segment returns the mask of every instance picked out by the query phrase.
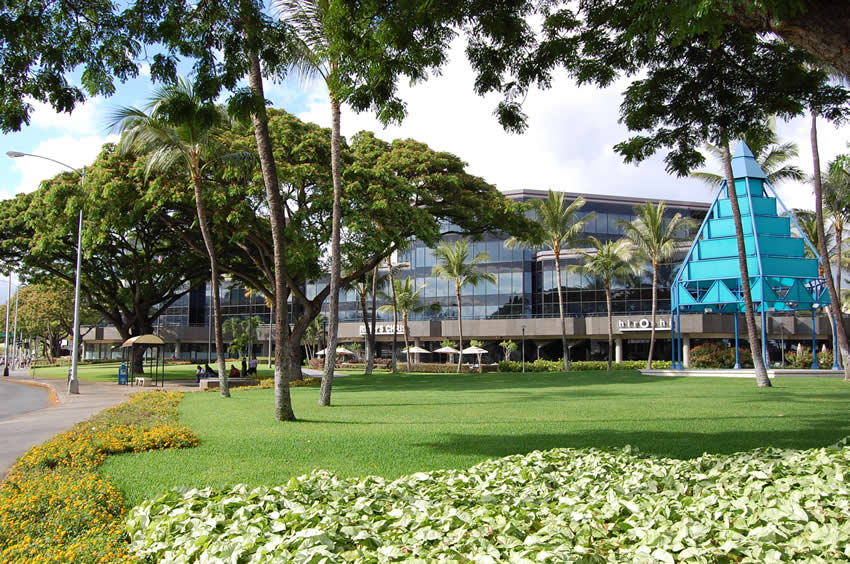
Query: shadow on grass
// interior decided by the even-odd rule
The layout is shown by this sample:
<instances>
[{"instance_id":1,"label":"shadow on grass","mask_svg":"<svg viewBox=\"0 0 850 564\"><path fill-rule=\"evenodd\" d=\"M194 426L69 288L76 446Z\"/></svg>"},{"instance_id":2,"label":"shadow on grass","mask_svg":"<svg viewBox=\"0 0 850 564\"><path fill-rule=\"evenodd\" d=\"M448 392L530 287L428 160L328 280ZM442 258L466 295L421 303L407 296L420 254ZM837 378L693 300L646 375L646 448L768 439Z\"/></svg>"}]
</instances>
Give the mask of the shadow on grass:
<instances>
[{"instance_id":1,"label":"shadow on grass","mask_svg":"<svg viewBox=\"0 0 850 564\"><path fill-rule=\"evenodd\" d=\"M781 430L746 430L697 433L675 431L595 429L569 433L524 433L495 435L489 434L448 434L438 442L421 443L414 446L428 448L445 454L485 456L494 458L556 448L621 448L627 445L635 446L644 454L665 457L684 459L697 457L705 453L726 454L770 446L779 448L804 449L830 446L850 434L850 424L836 425L835 420L814 418L807 421L809 428Z\"/></svg>"}]
</instances>

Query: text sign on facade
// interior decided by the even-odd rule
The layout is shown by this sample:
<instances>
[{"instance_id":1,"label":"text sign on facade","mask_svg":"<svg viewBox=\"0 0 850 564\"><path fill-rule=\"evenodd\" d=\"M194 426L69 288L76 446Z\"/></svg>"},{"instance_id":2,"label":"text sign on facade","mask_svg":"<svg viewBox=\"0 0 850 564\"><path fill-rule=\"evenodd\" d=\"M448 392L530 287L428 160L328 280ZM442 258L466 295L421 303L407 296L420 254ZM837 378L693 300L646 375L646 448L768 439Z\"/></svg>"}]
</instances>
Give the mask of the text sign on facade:
<instances>
[{"instance_id":1,"label":"text sign on facade","mask_svg":"<svg viewBox=\"0 0 850 564\"><path fill-rule=\"evenodd\" d=\"M393 324L375 324L375 335L382 335L403 334L403 332L400 326L396 326L394 332L393 328ZM365 325L359 325L359 335L364 336L367 334Z\"/></svg>"},{"instance_id":2,"label":"text sign on facade","mask_svg":"<svg viewBox=\"0 0 850 564\"><path fill-rule=\"evenodd\" d=\"M642 318L638 320L628 319L618 321L618 328L622 330L650 330L652 327L652 323L650 319ZM657 319L655 327L658 329L665 329L669 328L668 321L665 319Z\"/></svg>"}]
</instances>

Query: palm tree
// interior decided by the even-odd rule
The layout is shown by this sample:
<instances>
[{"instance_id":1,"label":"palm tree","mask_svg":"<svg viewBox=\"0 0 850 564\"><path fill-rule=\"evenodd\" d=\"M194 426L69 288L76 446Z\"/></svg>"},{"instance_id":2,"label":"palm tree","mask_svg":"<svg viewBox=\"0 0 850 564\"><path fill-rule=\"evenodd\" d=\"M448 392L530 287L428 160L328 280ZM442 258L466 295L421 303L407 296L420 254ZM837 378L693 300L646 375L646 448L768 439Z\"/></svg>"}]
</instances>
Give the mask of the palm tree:
<instances>
[{"instance_id":1,"label":"palm tree","mask_svg":"<svg viewBox=\"0 0 850 564\"><path fill-rule=\"evenodd\" d=\"M455 286L458 315L459 350L463 351L462 311L461 290L463 286L469 285L476 286L482 281L488 281L496 284L496 278L494 274L477 270L475 266L490 259L488 254L483 252L479 253L468 262L469 250L469 242L466 238L456 241L454 245L444 242L434 249L434 254L438 263L432 268L432 274L442 279L453 282ZM462 362L462 354L460 354L456 372L460 373Z\"/></svg>"},{"instance_id":2,"label":"palm tree","mask_svg":"<svg viewBox=\"0 0 850 564\"><path fill-rule=\"evenodd\" d=\"M835 255L839 257L843 256L843 234L850 219L850 174L841 166L840 161L833 161L829 165L827 174L822 183L822 194L824 210L830 215L830 227L834 235ZM842 263L839 259L836 264L836 293L841 296L842 270Z\"/></svg>"},{"instance_id":3,"label":"palm tree","mask_svg":"<svg viewBox=\"0 0 850 564\"><path fill-rule=\"evenodd\" d=\"M398 309L397 305L396 292L395 273L401 269L408 268L409 264L407 262L394 264L392 262L392 255L386 257L387 276L391 293L391 299L393 318L393 335L391 359L391 372L397 373L397 358L396 354L397 342Z\"/></svg>"},{"instance_id":4,"label":"palm tree","mask_svg":"<svg viewBox=\"0 0 850 564\"><path fill-rule=\"evenodd\" d=\"M636 218L633 222L621 221L619 223L624 232L626 238L631 242L638 257L649 263L652 270L652 297L650 341L647 368L651 370L655 342L657 299L658 267L660 263L672 259L677 243L686 239L681 236L681 232L689 232L695 227L695 223L692 219L683 217L679 212L670 218L664 218L666 208L664 202L659 202L656 206L647 201L644 205L635 207Z\"/></svg>"},{"instance_id":5,"label":"palm tree","mask_svg":"<svg viewBox=\"0 0 850 564\"><path fill-rule=\"evenodd\" d=\"M378 309L385 312L394 310L402 312L403 336L407 353L407 368L409 373L411 370L408 318L410 313L422 313L428 309L432 310L439 307L439 304L433 304L430 306L423 305L419 303L421 293L427 285L416 287L413 281L409 276L402 281L397 279L394 282L394 288L393 295L395 300L395 304L385 304ZM387 299L392 297L381 291L382 298Z\"/></svg>"},{"instance_id":6,"label":"palm tree","mask_svg":"<svg viewBox=\"0 0 850 564\"><path fill-rule=\"evenodd\" d=\"M810 210L798 209L790 210L800 229L795 229L800 236L808 239L811 244L815 249L819 249L820 243L817 228L817 222L816 213ZM805 252L807 258L816 258L815 254L809 246L805 246ZM818 268L818 274L821 279L824 275L823 264L819 263ZM829 248L829 259L834 258L835 248Z\"/></svg>"},{"instance_id":7,"label":"palm tree","mask_svg":"<svg viewBox=\"0 0 850 564\"><path fill-rule=\"evenodd\" d=\"M333 184L333 206L332 210L330 292L327 359L321 385L319 406L330 405L339 323L339 297L341 278L341 255L340 242L342 209L341 204L342 180L340 118L341 95L336 89L337 54L332 54L325 30L325 23L330 6L329 0L277 0L277 7L294 31L293 44L294 66L304 78L320 76L328 87L332 117L331 140L331 165Z\"/></svg>"},{"instance_id":8,"label":"palm tree","mask_svg":"<svg viewBox=\"0 0 850 564\"><path fill-rule=\"evenodd\" d=\"M376 267L371 272L366 274L359 279L352 281L343 287L347 290L354 290L358 295L360 303L362 317L366 333L366 343L367 358L365 370L365 374L369 375L373 372L376 342L375 341L375 318L374 316L375 306L373 302L373 313L371 323L370 322L368 313L367 302L370 292L373 293L373 298L376 296L379 290L385 284L386 275L379 274Z\"/></svg>"},{"instance_id":9,"label":"palm tree","mask_svg":"<svg viewBox=\"0 0 850 564\"><path fill-rule=\"evenodd\" d=\"M560 259L562 251L573 246L581 241L583 228L592 213L579 218L578 214L586 201L580 196L568 205L563 192L555 192L550 189L546 200L532 200L529 204L541 229L538 234L530 234L526 237L512 237L506 240L505 245L509 248L519 247L532 248L549 248L553 253L557 280L559 311L561 329L562 345L564 353L564 370L570 371L569 350L567 343L564 303L562 288Z\"/></svg>"},{"instance_id":10,"label":"palm tree","mask_svg":"<svg viewBox=\"0 0 850 564\"><path fill-rule=\"evenodd\" d=\"M613 332L613 324L611 290L611 283L615 281L627 281L641 270L637 263L633 259L634 247L628 239L620 239L603 243L594 237L589 237L588 241L593 248L593 252L578 251L579 255L584 259L583 264L569 266L571 270L603 282L606 294L608 327L608 370L612 370Z\"/></svg>"},{"instance_id":11,"label":"palm tree","mask_svg":"<svg viewBox=\"0 0 850 564\"><path fill-rule=\"evenodd\" d=\"M807 175L797 166L787 162L799 156L799 149L796 143L790 142L780 143L776 131L776 119L772 117L768 121L768 127L773 135L753 134L744 135L744 140L751 149L759 165L765 173L769 182L773 185L786 180L804 181ZM712 187L719 188L724 180L724 176L702 171L691 173L691 177L701 180ZM708 153L717 161L722 163L723 157L723 148L709 143L706 147Z\"/></svg>"},{"instance_id":12,"label":"palm tree","mask_svg":"<svg viewBox=\"0 0 850 564\"><path fill-rule=\"evenodd\" d=\"M213 104L203 101L188 82L181 79L176 84L163 86L157 90L144 110L132 107L124 107L116 109L110 119L112 128L122 133L119 149L123 152L147 155L146 173L171 171L181 166L185 168L193 187L198 221L210 263L216 346L222 398L230 396L225 360L223 354L224 348L219 291L219 268L212 231L210 226L204 192L210 170L223 164L240 164L253 163L254 157L249 153L221 154L219 138L227 119L220 109Z\"/></svg>"}]
</instances>

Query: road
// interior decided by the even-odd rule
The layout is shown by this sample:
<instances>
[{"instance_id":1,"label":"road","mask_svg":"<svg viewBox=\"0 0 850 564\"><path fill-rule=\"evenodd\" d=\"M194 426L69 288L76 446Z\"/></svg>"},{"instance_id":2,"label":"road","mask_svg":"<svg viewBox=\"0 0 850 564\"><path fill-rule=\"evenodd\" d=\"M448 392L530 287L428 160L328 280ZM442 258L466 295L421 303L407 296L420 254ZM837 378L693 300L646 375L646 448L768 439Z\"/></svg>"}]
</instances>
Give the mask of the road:
<instances>
[{"instance_id":1,"label":"road","mask_svg":"<svg viewBox=\"0 0 850 564\"><path fill-rule=\"evenodd\" d=\"M0 420L45 408L49 406L48 391L46 388L9 383L0 381Z\"/></svg>"}]
</instances>

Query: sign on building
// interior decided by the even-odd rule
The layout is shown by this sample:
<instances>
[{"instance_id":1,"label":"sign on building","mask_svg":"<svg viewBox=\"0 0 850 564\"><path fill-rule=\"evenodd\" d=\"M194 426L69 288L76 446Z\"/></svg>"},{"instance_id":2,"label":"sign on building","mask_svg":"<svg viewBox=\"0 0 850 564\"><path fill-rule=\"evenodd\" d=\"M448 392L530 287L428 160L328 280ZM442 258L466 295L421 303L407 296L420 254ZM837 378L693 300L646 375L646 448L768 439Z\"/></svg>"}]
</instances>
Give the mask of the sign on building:
<instances>
[{"instance_id":1,"label":"sign on building","mask_svg":"<svg viewBox=\"0 0 850 564\"><path fill-rule=\"evenodd\" d=\"M403 329L399 326L395 326L395 331L393 324L389 323L389 324L384 323L384 324L379 323L375 325L375 335L384 335L403 334ZM365 325L359 325L359 335L364 336L367 334Z\"/></svg>"}]
</instances>

